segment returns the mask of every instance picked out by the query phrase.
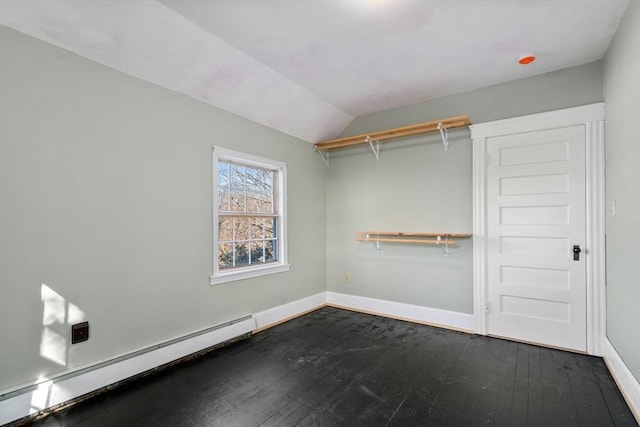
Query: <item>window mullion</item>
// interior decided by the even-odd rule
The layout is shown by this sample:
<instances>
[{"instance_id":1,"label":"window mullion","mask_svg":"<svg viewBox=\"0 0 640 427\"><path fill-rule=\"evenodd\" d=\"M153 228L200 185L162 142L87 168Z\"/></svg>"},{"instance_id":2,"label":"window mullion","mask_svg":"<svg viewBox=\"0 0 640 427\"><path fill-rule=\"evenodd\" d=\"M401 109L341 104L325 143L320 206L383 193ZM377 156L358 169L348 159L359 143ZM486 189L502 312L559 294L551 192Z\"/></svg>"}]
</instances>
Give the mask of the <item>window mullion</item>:
<instances>
[{"instance_id":1,"label":"window mullion","mask_svg":"<svg viewBox=\"0 0 640 427\"><path fill-rule=\"evenodd\" d=\"M232 251L232 267L236 267L236 218L232 218L232 237L231 241Z\"/></svg>"},{"instance_id":2,"label":"window mullion","mask_svg":"<svg viewBox=\"0 0 640 427\"><path fill-rule=\"evenodd\" d=\"M227 175L226 190L226 194L227 204L226 202L227 209L231 210L231 173L230 169L231 168L227 169Z\"/></svg>"},{"instance_id":3,"label":"window mullion","mask_svg":"<svg viewBox=\"0 0 640 427\"><path fill-rule=\"evenodd\" d=\"M248 173L248 168L244 166L243 183L243 190L244 204L244 208L243 212L247 214L248 209L247 202L247 183L248 177L247 179Z\"/></svg>"},{"instance_id":4,"label":"window mullion","mask_svg":"<svg viewBox=\"0 0 640 427\"><path fill-rule=\"evenodd\" d=\"M252 255L251 244L252 240L251 229L251 219L248 218L247 221L248 243L247 241L248 249L248 259L249 265L252 265Z\"/></svg>"}]
</instances>

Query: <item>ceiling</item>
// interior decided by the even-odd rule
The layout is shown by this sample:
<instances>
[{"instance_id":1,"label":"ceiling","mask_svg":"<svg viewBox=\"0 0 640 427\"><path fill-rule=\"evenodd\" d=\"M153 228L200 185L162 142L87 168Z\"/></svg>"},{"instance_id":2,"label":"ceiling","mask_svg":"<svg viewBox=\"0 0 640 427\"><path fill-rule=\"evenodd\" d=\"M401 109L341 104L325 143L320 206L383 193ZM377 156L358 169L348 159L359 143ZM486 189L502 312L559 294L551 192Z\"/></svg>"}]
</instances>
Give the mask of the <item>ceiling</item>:
<instances>
[{"instance_id":1,"label":"ceiling","mask_svg":"<svg viewBox=\"0 0 640 427\"><path fill-rule=\"evenodd\" d=\"M337 136L355 117L603 59L629 0L135 0L0 0L0 23L103 64L234 113L312 143ZM518 65L517 58L528 52L536 53L537 60L528 66Z\"/></svg>"}]
</instances>

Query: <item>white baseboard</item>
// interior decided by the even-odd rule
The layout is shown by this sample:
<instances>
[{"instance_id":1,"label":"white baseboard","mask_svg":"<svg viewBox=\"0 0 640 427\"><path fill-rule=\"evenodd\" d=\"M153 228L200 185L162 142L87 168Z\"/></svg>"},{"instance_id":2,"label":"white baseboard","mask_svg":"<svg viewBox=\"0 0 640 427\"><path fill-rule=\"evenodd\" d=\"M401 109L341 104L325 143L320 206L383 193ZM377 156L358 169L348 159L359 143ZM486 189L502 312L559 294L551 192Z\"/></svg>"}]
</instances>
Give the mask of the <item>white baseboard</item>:
<instances>
[{"instance_id":1,"label":"white baseboard","mask_svg":"<svg viewBox=\"0 0 640 427\"><path fill-rule=\"evenodd\" d=\"M473 332L473 314L468 314L390 301L332 292L327 292L327 304L338 307L404 320L467 332Z\"/></svg>"},{"instance_id":2,"label":"white baseboard","mask_svg":"<svg viewBox=\"0 0 640 427\"><path fill-rule=\"evenodd\" d=\"M334 292L323 292L315 295L254 314L256 321L257 328L254 332L264 330L327 305L336 307L419 323L431 325L468 332L473 332L473 315L426 307Z\"/></svg>"},{"instance_id":3,"label":"white baseboard","mask_svg":"<svg viewBox=\"0 0 640 427\"><path fill-rule=\"evenodd\" d=\"M389 301L332 292L322 292L311 296L256 313L251 317L202 333L194 334L155 346L151 349L127 355L102 363L96 367L83 369L79 372L66 373L58 377L31 387L25 387L24 392L11 392L10 396L0 401L0 426L59 405L123 380L250 332L263 330L327 305L394 318L471 332L473 327L473 315Z\"/></svg>"},{"instance_id":4,"label":"white baseboard","mask_svg":"<svg viewBox=\"0 0 640 427\"><path fill-rule=\"evenodd\" d=\"M192 334L183 340L173 340L170 344L154 346L152 350L133 353L132 357L122 356L112 363L103 363L94 369L86 368L79 372L72 372L64 374L57 378L41 383L34 387L25 387L26 391L11 393L10 397L0 401L0 426L45 410L80 397L87 394L157 367L232 339L255 330L255 319L251 316L240 321L222 326L203 333Z\"/></svg>"},{"instance_id":5,"label":"white baseboard","mask_svg":"<svg viewBox=\"0 0 640 427\"><path fill-rule=\"evenodd\" d=\"M604 344L604 360L609 370L631 410L637 422L640 424L640 383L628 368L623 360L613 346L609 340L605 337Z\"/></svg>"},{"instance_id":6,"label":"white baseboard","mask_svg":"<svg viewBox=\"0 0 640 427\"><path fill-rule=\"evenodd\" d=\"M255 314L251 317L204 333L193 334L182 340L175 340L166 345L160 345L156 348L130 357L122 357L112 363L102 364L97 369L87 369L73 375L65 375L29 388L23 393L15 392L9 397L0 401L0 426L80 397L89 393L165 364L253 331L263 330L327 305L378 315L468 332L473 332L473 315L359 296L330 292L323 292L318 294L263 311ZM604 359L607 366L637 421L640 422L640 384L628 368L608 339L604 341Z\"/></svg>"},{"instance_id":7,"label":"white baseboard","mask_svg":"<svg viewBox=\"0 0 640 427\"><path fill-rule=\"evenodd\" d=\"M254 332L260 331L271 327L319 308L323 307L326 303L326 292L322 292L317 294L263 311L253 314L256 321L256 329Z\"/></svg>"}]
</instances>

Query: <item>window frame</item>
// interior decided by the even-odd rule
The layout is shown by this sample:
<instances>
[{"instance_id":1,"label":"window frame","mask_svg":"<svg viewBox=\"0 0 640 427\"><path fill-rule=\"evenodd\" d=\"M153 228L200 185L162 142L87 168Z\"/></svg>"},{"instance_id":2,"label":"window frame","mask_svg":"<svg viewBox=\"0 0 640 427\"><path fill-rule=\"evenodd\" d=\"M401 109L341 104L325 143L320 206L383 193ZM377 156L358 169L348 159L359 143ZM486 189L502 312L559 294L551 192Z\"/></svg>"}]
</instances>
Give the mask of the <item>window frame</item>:
<instances>
[{"instance_id":1,"label":"window frame","mask_svg":"<svg viewBox=\"0 0 640 427\"><path fill-rule=\"evenodd\" d=\"M212 261L213 270L210 279L210 285L216 285L249 278L289 271L291 266L288 262L287 241L287 221L286 217L287 207L287 166L285 162L269 159L216 146L212 146L212 206L213 210L212 221L213 230ZM226 161L247 166L271 170L275 173L274 182L274 209L276 216L278 230L277 241L277 248L278 260L267 264L258 264L222 270L219 267L219 232L218 225L219 221L218 196L218 161Z\"/></svg>"}]
</instances>

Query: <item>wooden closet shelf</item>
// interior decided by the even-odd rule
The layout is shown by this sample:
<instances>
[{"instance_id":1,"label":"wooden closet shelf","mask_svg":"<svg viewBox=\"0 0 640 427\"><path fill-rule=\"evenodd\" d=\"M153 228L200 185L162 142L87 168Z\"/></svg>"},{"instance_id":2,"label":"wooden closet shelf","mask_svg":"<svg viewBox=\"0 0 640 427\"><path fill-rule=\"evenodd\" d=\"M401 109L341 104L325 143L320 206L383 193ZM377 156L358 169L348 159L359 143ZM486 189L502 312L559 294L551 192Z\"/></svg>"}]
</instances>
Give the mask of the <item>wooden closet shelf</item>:
<instances>
[{"instance_id":1,"label":"wooden closet shelf","mask_svg":"<svg viewBox=\"0 0 640 427\"><path fill-rule=\"evenodd\" d=\"M460 238L467 238L473 236L469 233L450 233L428 232L396 232L374 231L363 231L358 233L359 235L380 236L410 237L435 237L439 236L443 237Z\"/></svg>"},{"instance_id":2,"label":"wooden closet shelf","mask_svg":"<svg viewBox=\"0 0 640 427\"><path fill-rule=\"evenodd\" d=\"M420 244L429 245L438 245L443 247L445 251L445 257L449 252L449 247L457 244L455 238L467 238L471 237L471 233L444 233L422 232L398 232L376 231L362 231L357 234L356 240L361 241L375 243L376 250L380 251L382 243Z\"/></svg>"},{"instance_id":3,"label":"wooden closet shelf","mask_svg":"<svg viewBox=\"0 0 640 427\"><path fill-rule=\"evenodd\" d=\"M420 134L460 127L471 125L471 121L467 115L462 115L444 119L431 121L407 126L369 133L325 141L314 144L314 149L319 150L328 150L366 143L370 141L376 141L378 142L390 139Z\"/></svg>"}]
</instances>

